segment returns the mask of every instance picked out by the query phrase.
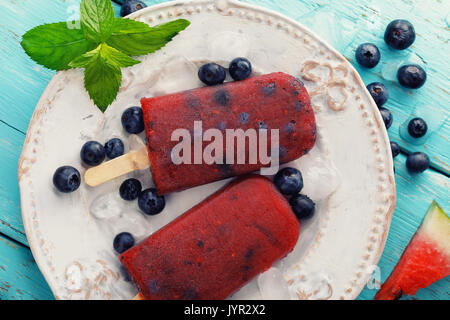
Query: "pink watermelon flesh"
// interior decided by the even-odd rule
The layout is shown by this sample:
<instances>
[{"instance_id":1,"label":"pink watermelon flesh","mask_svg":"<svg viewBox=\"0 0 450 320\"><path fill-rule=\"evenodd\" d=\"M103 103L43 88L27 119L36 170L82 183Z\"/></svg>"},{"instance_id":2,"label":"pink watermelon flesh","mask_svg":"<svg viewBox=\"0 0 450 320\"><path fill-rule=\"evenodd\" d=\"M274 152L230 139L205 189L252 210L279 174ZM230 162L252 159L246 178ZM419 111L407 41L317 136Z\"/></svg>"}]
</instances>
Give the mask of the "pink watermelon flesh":
<instances>
[{"instance_id":1,"label":"pink watermelon flesh","mask_svg":"<svg viewBox=\"0 0 450 320\"><path fill-rule=\"evenodd\" d=\"M418 230L410 242L393 271L376 295L374 300L392 300L400 298L403 294L410 295L415 295L420 288L424 288L445 277L450 275L450 219L437 204L433 202Z\"/></svg>"}]
</instances>

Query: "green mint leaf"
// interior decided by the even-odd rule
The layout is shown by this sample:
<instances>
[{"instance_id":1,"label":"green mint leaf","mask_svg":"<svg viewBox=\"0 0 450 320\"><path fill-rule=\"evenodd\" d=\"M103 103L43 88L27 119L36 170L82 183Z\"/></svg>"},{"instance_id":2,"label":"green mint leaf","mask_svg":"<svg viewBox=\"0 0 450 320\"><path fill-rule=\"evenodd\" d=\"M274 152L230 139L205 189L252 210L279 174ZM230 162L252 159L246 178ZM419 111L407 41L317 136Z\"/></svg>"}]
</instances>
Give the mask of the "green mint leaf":
<instances>
[{"instance_id":1,"label":"green mint leaf","mask_svg":"<svg viewBox=\"0 0 450 320\"><path fill-rule=\"evenodd\" d=\"M105 44L103 44L102 47L101 53L102 57L112 63L120 67L130 67L136 64L140 63L140 61L132 58L130 57L124 53L116 49Z\"/></svg>"},{"instance_id":2,"label":"green mint leaf","mask_svg":"<svg viewBox=\"0 0 450 320\"><path fill-rule=\"evenodd\" d=\"M121 67L129 67L141 62L131 58L125 54L105 44L100 44L97 48L78 57L70 63L71 67L85 68L85 87L94 102L103 113L109 105L115 100L121 83L122 78Z\"/></svg>"},{"instance_id":3,"label":"green mint leaf","mask_svg":"<svg viewBox=\"0 0 450 320\"><path fill-rule=\"evenodd\" d=\"M91 63L99 58L99 57L118 67L129 67L134 65L140 63L140 60L136 60L121 52L116 49L109 46L105 44L100 44L97 48L78 57L68 64L73 68L84 68Z\"/></svg>"},{"instance_id":4,"label":"green mint leaf","mask_svg":"<svg viewBox=\"0 0 450 320\"><path fill-rule=\"evenodd\" d=\"M97 48L82 55L76 58L69 63L69 67L74 68L84 68L88 65L95 62L99 57L100 53L101 46L100 44Z\"/></svg>"},{"instance_id":5,"label":"green mint leaf","mask_svg":"<svg viewBox=\"0 0 450 320\"><path fill-rule=\"evenodd\" d=\"M148 24L134 20L126 18L116 18L112 29L111 36L117 36L137 33L148 32L152 30L152 29Z\"/></svg>"},{"instance_id":6,"label":"green mint leaf","mask_svg":"<svg viewBox=\"0 0 450 320\"><path fill-rule=\"evenodd\" d=\"M75 58L95 48L95 44L85 39L82 29L69 29L66 22L59 23L47 24L41 25L30 30L22 37L21 45L30 58L39 64L56 71L69 69L68 63Z\"/></svg>"},{"instance_id":7,"label":"green mint leaf","mask_svg":"<svg viewBox=\"0 0 450 320\"><path fill-rule=\"evenodd\" d=\"M105 42L111 34L115 18L112 4L110 0L82 0L80 8L81 25L82 25L86 39L88 39L96 43Z\"/></svg>"},{"instance_id":8,"label":"green mint leaf","mask_svg":"<svg viewBox=\"0 0 450 320\"><path fill-rule=\"evenodd\" d=\"M162 48L176 36L180 32L185 29L190 25L189 21L182 19L176 20L159 26L146 28L142 23L127 19L116 19L111 35L106 42L109 45L129 55L136 56L152 53Z\"/></svg>"},{"instance_id":9,"label":"green mint leaf","mask_svg":"<svg viewBox=\"0 0 450 320\"><path fill-rule=\"evenodd\" d=\"M121 83L122 75L120 68L107 62L105 59L97 58L94 62L86 66L84 75L85 79L85 87L88 92L90 97L102 112L106 111L107 107L115 100Z\"/></svg>"}]
</instances>

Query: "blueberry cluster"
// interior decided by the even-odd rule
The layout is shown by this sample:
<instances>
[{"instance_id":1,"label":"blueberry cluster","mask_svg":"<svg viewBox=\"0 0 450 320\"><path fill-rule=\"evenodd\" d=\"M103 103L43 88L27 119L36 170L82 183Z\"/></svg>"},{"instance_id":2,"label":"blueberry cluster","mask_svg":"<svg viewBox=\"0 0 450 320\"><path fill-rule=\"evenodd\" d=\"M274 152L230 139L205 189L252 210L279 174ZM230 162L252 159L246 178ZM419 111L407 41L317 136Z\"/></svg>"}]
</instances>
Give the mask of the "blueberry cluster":
<instances>
[{"instance_id":1,"label":"blueberry cluster","mask_svg":"<svg viewBox=\"0 0 450 320\"><path fill-rule=\"evenodd\" d=\"M118 138L113 138L105 143L104 145L96 141L89 141L84 144L81 150L80 155L82 162L88 166L97 166L101 164L106 158L113 159L122 156L124 153L124 145L122 141Z\"/></svg>"},{"instance_id":2,"label":"blueberry cluster","mask_svg":"<svg viewBox=\"0 0 450 320\"><path fill-rule=\"evenodd\" d=\"M387 45L394 50L403 50L408 48L414 43L416 36L414 27L409 21L399 19L391 22L385 30L384 39ZM397 73L397 78L400 85L406 88L413 89L417 89L421 87L425 84L427 77L426 71L421 66L413 64L401 66ZM393 117L391 112L383 106L389 100L389 92L385 85L379 82L375 82L368 85L367 88L378 107L386 128L389 129L393 122ZM379 49L374 43L363 43L357 48L355 56L358 63L362 66L368 68L374 68L380 62L381 56ZM406 162L406 166L410 172L415 173L422 172L428 168L430 164L429 158L424 152L410 154ZM428 127L425 121L420 118L413 118L408 125L408 133L413 138L420 138L426 135ZM400 153L400 146L396 143L391 141L392 154L394 158Z\"/></svg>"},{"instance_id":3,"label":"blueberry cluster","mask_svg":"<svg viewBox=\"0 0 450 320\"><path fill-rule=\"evenodd\" d=\"M139 209L145 214L152 216L160 214L165 209L165 198L157 194L157 189L151 188L144 190L140 181L133 178L131 178L124 181L119 188L119 193L121 198L126 201L132 201L137 200ZM122 114L121 121L123 128L128 134L141 134L145 129L143 113L141 108L137 106L133 106L126 109ZM113 246L117 253L121 254L134 246L135 240L131 233L123 232L116 236L113 242ZM112 148L119 142L115 141L111 141L105 145L105 149L108 147Z\"/></svg>"},{"instance_id":4,"label":"blueberry cluster","mask_svg":"<svg viewBox=\"0 0 450 320\"><path fill-rule=\"evenodd\" d=\"M165 206L165 201L164 197L158 195L155 189L151 188L143 191L142 185L139 180L130 178L124 181L119 188L119 193L122 199L129 201L138 200L138 205L142 212L147 215L156 215L162 212ZM81 159L84 164L91 167L100 165L106 158L110 159L114 159L123 155L126 147L120 138L112 138L103 145L96 141L89 141L84 144L80 152ZM55 186L59 191L67 193L75 191L80 186L81 180L81 176L77 169L66 166L58 169L54 174L53 181ZM126 109L121 116L121 122L125 131L130 134L139 134L143 132L145 128L142 108L135 106ZM128 232L123 232L115 236L113 246L116 252L121 254L134 246L135 242L133 235Z\"/></svg>"},{"instance_id":5,"label":"blueberry cluster","mask_svg":"<svg viewBox=\"0 0 450 320\"><path fill-rule=\"evenodd\" d=\"M274 178L274 184L282 194L286 195L291 197L289 201L291 207L296 216L300 220L310 219L314 214L315 210L315 203L307 196L300 193L304 186L303 182L303 178L301 173L298 169L290 167L286 167L277 173Z\"/></svg>"},{"instance_id":6,"label":"blueberry cluster","mask_svg":"<svg viewBox=\"0 0 450 320\"><path fill-rule=\"evenodd\" d=\"M102 163L106 158L113 159L124 154L124 144L119 138L113 138L103 145L96 141L89 141L84 144L80 152L80 156L83 163L88 166L96 166ZM62 166L56 170L53 176L53 184L58 191L64 193L70 193L76 191L79 187L81 183L81 176L79 171L75 168L71 166Z\"/></svg>"},{"instance_id":7,"label":"blueberry cluster","mask_svg":"<svg viewBox=\"0 0 450 320\"><path fill-rule=\"evenodd\" d=\"M138 200L138 206L144 214L152 216L160 214L165 209L165 198L157 193L156 189L150 188L142 191L142 185L140 181L133 178L131 178L124 181L119 188L119 193L122 199L126 201L131 201ZM113 242L113 247L117 253L121 254L135 245L135 238L128 232L124 232L117 235L116 236Z\"/></svg>"},{"instance_id":8,"label":"blueberry cluster","mask_svg":"<svg viewBox=\"0 0 450 320\"><path fill-rule=\"evenodd\" d=\"M198 74L200 80L207 85L210 86L216 85L224 83L226 76L226 69L218 64L214 63L209 63L200 67ZM231 77L236 81L241 81L246 79L251 76L252 70L252 64L248 59L240 57L235 59L230 63L229 68L229 72Z\"/></svg>"},{"instance_id":9,"label":"blueberry cluster","mask_svg":"<svg viewBox=\"0 0 450 320\"><path fill-rule=\"evenodd\" d=\"M384 37L386 44L391 48L397 50L403 50L409 48L414 42L416 38L415 30L412 24L406 20L394 20L387 26ZM401 66L397 73L397 77L400 84L404 87L412 89L417 89L423 86L427 79L427 75L425 71L421 66L413 64ZM374 43L363 43L356 49L356 61L362 66L368 68L374 68L380 62L381 56L379 49Z\"/></svg>"},{"instance_id":10,"label":"blueberry cluster","mask_svg":"<svg viewBox=\"0 0 450 320\"><path fill-rule=\"evenodd\" d=\"M119 193L122 199L128 201L132 201L138 199L138 205L142 212L148 215L156 215L162 212L165 206L165 200L163 196L159 196L156 189L152 188L142 191L142 185L138 179L131 178L124 181L121 185L119 189Z\"/></svg>"}]
</instances>

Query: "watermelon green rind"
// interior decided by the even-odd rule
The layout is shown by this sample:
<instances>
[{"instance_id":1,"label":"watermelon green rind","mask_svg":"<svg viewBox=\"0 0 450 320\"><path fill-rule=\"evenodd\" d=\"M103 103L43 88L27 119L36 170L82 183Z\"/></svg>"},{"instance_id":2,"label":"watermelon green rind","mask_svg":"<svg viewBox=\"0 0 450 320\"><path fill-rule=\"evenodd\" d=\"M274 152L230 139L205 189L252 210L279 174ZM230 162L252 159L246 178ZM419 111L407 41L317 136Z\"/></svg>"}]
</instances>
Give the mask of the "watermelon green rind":
<instances>
[{"instance_id":1,"label":"watermelon green rind","mask_svg":"<svg viewBox=\"0 0 450 320\"><path fill-rule=\"evenodd\" d=\"M398 298L403 294L414 295L418 289L426 287L450 274L450 219L435 201L433 202L426 215L421 225L407 247L393 271L381 288L375 297L376 300L392 300Z\"/></svg>"},{"instance_id":2,"label":"watermelon green rind","mask_svg":"<svg viewBox=\"0 0 450 320\"><path fill-rule=\"evenodd\" d=\"M441 246L441 250L447 253L450 257L450 219L438 204L434 200L424 219L421 226L418 231L420 233L424 233L428 235L433 238L437 245Z\"/></svg>"}]
</instances>

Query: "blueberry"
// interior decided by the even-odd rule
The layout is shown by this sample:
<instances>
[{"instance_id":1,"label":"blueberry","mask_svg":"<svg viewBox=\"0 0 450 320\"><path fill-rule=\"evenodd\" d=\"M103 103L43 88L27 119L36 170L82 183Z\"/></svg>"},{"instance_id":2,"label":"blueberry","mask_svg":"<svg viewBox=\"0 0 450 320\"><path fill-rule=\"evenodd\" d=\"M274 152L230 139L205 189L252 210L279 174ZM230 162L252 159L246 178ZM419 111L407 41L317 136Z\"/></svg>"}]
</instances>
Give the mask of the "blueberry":
<instances>
[{"instance_id":1,"label":"blueberry","mask_svg":"<svg viewBox=\"0 0 450 320\"><path fill-rule=\"evenodd\" d=\"M400 153L400 149L399 145L395 142L390 142L392 153L393 158L397 157Z\"/></svg>"},{"instance_id":2,"label":"blueberry","mask_svg":"<svg viewBox=\"0 0 450 320\"><path fill-rule=\"evenodd\" d=\"M368 90L378 107L380 107L386 103L389 98L389 94L388 90L383 84L378 82L370 83L367 87Z\"/></svg>"},{"instance_id":3,"label":"blueberry","mask_svg":"<svg viewBox=\"0 0 450 320\"><path fill-rule=\"evenodd\" d=\"M109 159L113 159L122 156L124 153L124 146L123 141L117 138L114 138L105 143L105 147L104 145L106 155Z\"/></svg>"},{"instance_id":4,"label":"blueberry","mask_svg":"<svg viewBox=\"0 0 450 320\"><path fill-rule=\"evenodd\" d=\"M226 69L221 66L215 63L210 63L203 65L199 70L198 75L201 81L207 85L210 86L216 85L220 84L224 82L226 77Z\"/></svg>"},{"instance_id":5,"label":"blueberry","mask_svg":"<svg viewBox=\"0 0 450 320\"><path fill-rule=\"evenodd\" d=\"M230 100L230 94L226 89L220 88L222 89L217 90L214 95L214 102L219 105L222 106L226 107L228 104Z\"/></svg>"},{"instance_id":6,"label":"blueberry","mask_svg":"<svg viewBox=\"0 0 450 320\"><path fill-rule=\"evenodd\" d=\"M364 43L359 46L356 51L356 59L359 64L367 68L374 68L379 62L381 57L379 49L374 44L370 43Z\"/></svg>"},{"instance_id":7,"label":"blueberry","mask_svg":"<svg viewBox=\"0 0 450 320\"><path fill-rule=\"evenodd\" d=\"M160 213L164 210L165 206L165 200L163 196L158 196L156 189L151 188L143 191L139 196L138 201L139 208L147 215L156 215Z\"/></svg>"},{"instance_id":8,"label":"blueberry","mask_svg":"<svg viewBox=\"0 0 450 320\"><path fill-rule=\"evenodd\" d=\"M121 185L119 189L119 191L121 198L125 200L130 201L137 199L142 190L142 186L139 180L131 178L124 181Z\"/></svg>"},{"instance_id":9,"label":"blueberry","mask_svg":"<svg viewBox=\"0 0 450 320\"><path fill-rule=\"evenodd\" d=\"M123 127L128 133L133 134L138 134L144 131L145 128L144 123L143 116L143 112L141 108L139 107L131 107L127 109L126 109L122 115L121 119Z\"/></svg>"},{"instance_id":10,"label":"blueberry","mask_svg":"<svg viewBox=\"0 0 450 320\"><path fill-rule=\"evenodd\" d=\"M263 87L262 89L265 96L269 96L273 95L276 91L276 84L274 83L269 83L269 84Z\"/></svg>"},{"instance_id":11,"label":"blueberry","mask_svg":"<svg viewBox=\"0 0 450 320\"><path fill-rule=\"evenodd\" d=\"M388 129L391 127L391 126L393 122L393 117L391 112L387 109L383 107L380 107L379 110L381 114L387 130Z\"/></svg>"},{"instance_id":12,"label":"blueberry","mask_svg":"<svg viewBox=\"0 0 450 320\"><path fill-rule=\"evenodd\" d=\"M411 89L417 89L421 87L425 84L427 77L426 71L419 65L412 64L410 65L405 65L400 68L397 73L397 78L400 84L404 87Z\"/></svg>"},{"instance_id":13,"label":"blueberry","mask_svg":"<svg viewBox=\"0 0 450 320\"><path fill-rule=\"evenodd\" d=\"M244 58L236 58L230 63L229 70L231 76L234 80L238 81L247 79L251 75L252 71L252 65L251 63L248 59Z\"/></svg>"},{"instance_id":14,"label":"blueberry","mask_svg":"<svg viewBox=\"0 0 450 320\"><path fill-rule=\"evenodd\" d=\"M142 9L146 7L147 7L147 5L141 1L135 0L125 0L121 7L120 14L123 18L124 17L134 12Z\"/></svg>"},{"instance_id":15,"label":"blueberry","mask_svg":"<svg viewBox=\"0 0 450 320\"><path fill-rule=\"evenodd\" d=\"M417 152L408 156L406 162L406 166L408 170L412 173L420 173L424 171L429 168L430 164L430 160L427 154L426 154L422 152Z\"/></svg>"},{"instance_id":16,"label":"blueberry","mask_svg":"<svg viewBox=\"0 0 450 320\"><path fill-rule=\"evenodd\" d=\"M105 150L104 146L99 143L99 142L94 141L90 141L86 143L85 143L81 150L80 155L82 161L86 164L90 166L96 166L102 163L106 157Z\"/></svg>"},{"instance_id":17,"label":"blueberry","mask_svg":"<svg viewBox=\"0 0 450 320\"><path fill-rule=\"evenodd\" d=\"M240 115L239 113L239 120L241 124L246 124L248 123L250 119L250 115L248 113L244 112L243 111Z\"/></svg>"},{"instance_id":18,"label":"blueberry","mask_svg":"<svg viewBox=\"0 0 450 320\"><path fill-rule=\"evenodd\" d=\"M408 127L408 131L412 138L420 138L426 135L428 128L427 123L421 118L414 118L409 122Z\"/></svg>"},{"instance_id":19,"label":"blueberry","mask_svg":"<svg viewBox=\"0 0 450 320\"><path fill-rule=\"evenodd\" d=\"M294 168L287 167L279 171L274 178L274 182L276 186L280 191L282 193L286 195L291 195L299 193L303 187L303 180L302 175L300 171Z\"/></svg>"},{"instance_id":20,"label":"blueberry","mask_svg":"<svg viewBox=\"0 0 450 320\"><path fill-rule=\"evenodd\" d=\"M269 126L263 121L258 121L257 126L259 130L269 130Z\"/></svg>"},{"instance_id":21,"label":"blueberry","mask_svg":"<svg viewBox=\"0 0 450 320\"><path fill-rule=\"evenodd\" d=\"M115 237L113 242L113 246L117 253L121 254L123 253L135 245L135 240L133 236L129 233L128 232L124 232L119 234Z\"/></svg>"},{"instance_id":22,"label":"blueberry","mask_svg":"<svg viewBox=\"0 0 450 320\"><path fill-rule=\"evenodd\" d=\"M53 179L53 183L57 190L64 193L69 193L73 192L79 188L81 182L81 178L80 174L78 170L70 166L64 166L57 169L54 174Z\"/></svg>"},{"instance_id":23,"label":"blueberry","mask_svg":"<svg viewBox=\"0 0 450 320\"><path fill-rule=\"evenodd\" d=\"M315 204L310 198L305 195L304 195L299 194L292 197L289 202L294 212L298 219L302 220L303 219L307 219L311 218L314 214L315 210Z\"/></svg>"},{"instance_id":24,"label":"blueberry","mask_svg":"<svg viewBox=\"0 0 450 320\"><path fill-rule=\"evenodd\" d=\"M399 19L401 20L394 20L387 26L384 37L386 43L391 47L395 49L402 50L408 48L415 41L416 35L413 25L409 21Z\"/></svg>"}]
</instances>

